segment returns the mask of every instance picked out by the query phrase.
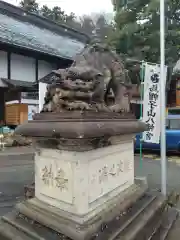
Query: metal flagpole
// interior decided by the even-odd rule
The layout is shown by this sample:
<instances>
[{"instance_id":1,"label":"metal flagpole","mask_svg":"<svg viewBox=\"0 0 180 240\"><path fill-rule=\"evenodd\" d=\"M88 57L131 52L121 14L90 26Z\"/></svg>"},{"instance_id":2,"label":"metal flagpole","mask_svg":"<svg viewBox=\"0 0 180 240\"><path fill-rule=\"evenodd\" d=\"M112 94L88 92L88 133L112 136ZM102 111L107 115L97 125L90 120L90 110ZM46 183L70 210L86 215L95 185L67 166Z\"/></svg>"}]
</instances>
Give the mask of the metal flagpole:
<instances>
[{"instance_id":1,"label":"metal flagpole","mask_svg":"<svg viewBox=\"0 0 180 240\"><path fill-rule=\"evenodd\" d=\"M160 88L161 104L160 108L161 122L161 191L163 195L166 195L167 193L167 170L166 151L166 111L165 90L166 86L165 75L165 2L164 0L160 0L160 61L161 59L160 66Z\"/></svg>"}]
</instances>

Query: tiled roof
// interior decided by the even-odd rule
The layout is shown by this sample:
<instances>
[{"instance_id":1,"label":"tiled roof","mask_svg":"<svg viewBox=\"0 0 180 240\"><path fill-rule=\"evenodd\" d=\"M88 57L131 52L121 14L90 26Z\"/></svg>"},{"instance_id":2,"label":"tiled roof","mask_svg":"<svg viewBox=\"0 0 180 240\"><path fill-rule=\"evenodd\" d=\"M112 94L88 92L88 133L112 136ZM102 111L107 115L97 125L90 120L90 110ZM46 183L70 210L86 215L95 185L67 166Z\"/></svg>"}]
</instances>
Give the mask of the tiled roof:
<instances>
[{"instance_id":1,"label":"tiled roof","mask_svg":"<svg viewBox=\"0 0 180 240\"><path fill-rule=\"evenodd\" d=\"M61 35L44 28L41 28L28 22L24 22L17 19L13 17L2 14L0 14L0 42L6 43L31 50L47 54L58 57L66 58L71 59L78 53L83 49L84 45L81 41L71 38L65 35Z\"/></svg>"}]
</instances>

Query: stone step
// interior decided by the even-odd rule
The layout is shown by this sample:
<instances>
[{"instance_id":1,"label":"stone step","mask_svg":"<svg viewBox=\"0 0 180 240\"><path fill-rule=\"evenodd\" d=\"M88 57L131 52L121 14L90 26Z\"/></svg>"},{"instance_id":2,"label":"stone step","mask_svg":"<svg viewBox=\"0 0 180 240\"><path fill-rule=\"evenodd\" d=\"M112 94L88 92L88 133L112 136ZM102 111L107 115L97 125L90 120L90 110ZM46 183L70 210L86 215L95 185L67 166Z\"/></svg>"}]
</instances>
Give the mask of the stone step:
<instances>
[{"instance_id":1,"label":"stone step","mask_svg":"<svg viewBox=\"0 0 180 240\"><path fill-rule=\"evenodd\" d=\"M122 212L117 218L112 221L107 225L103 225L100 231L94 236L93 236L92 240L160 240L160 239L164 240L167 238L160 238L160 236L166 236L170 228L175 220L177 216L177 211L175 212L172 208L167 212L165 207L166 205L166 200L161 196L157 192L157 195L153 193L147 193L140 197L138 201L131 206L126 212ZM0 223L0 239L5 240L61 240L71 240L71 239L59 233L28 218L23 215L20 215L18 212L14 211L3 217ZM2 239L1 236L2 232L6 238ZM166 219L167 215L170 216L170 221ZM15 238L14 236L18 236L20 238ZM6 231L9 234L5 234ZM161 220L163 219L167 221Z\"/></svg>"},{"instance_id":2,"label":"stone step","mask_svg":"<svg viewBox=\"0 0 180 240\"><path fill-rule=\"evenodd\" d=\"M93 212L92 211L91 216L93 217L87 218L87 214L81 218L77 216L67 212L61 211L54 207L42 202L35 198L27 201L16 206L19 212L24 215L30 219L34 219L34 221L38 222L42 225L52 229L57 232L60 232L66 235L75 240L90 240L93 234L98 232L101 228L104 223L108 224L110 222L119 214L125 211L130 207L136 203L143 196L144 196L147 190L147 185L134 185L130 188L122 193L120 200L118 197L118 202L115 202L108 205L107 203L101 214L98 215Z\"/></svg>"},{"instance_id":3,"label":"stone step","mask_svg":"<svg viewBox=\"0 0 180 240\"><path fill-rule=\"evenodd\" d=\"M145 239L147 238L149 234L148 232L147 225L150 229L151 222L154 217L158 215L156 214L160 214L160 209L162 208L164 201L165 200L160 197L155 197L149 203L144 205L132 218L129 222L128 220L128 225L124 227L123 229L122 226L119 234L118 234L116 238L112 238L110 239L115 239L119 240L119 239L123 240L127 239L129 240L133 240L137 239L137 240L141 239ZM153 229L154 226L152 226L151 232Z\"/></svg>"},{"instance_id":4,"label":"stone step","mask_svg":"<svg viewBox=\"0 0 180 240\"><path fill-rule=\"evenodd\" d=\"M180 237L180 217L178 217L178 218L174 224L168 235L166 240L178 240Z\"/></svg>"},{"instance_id":5,"label":"stone step","mask_svg":"<svg viewBox=\"0 0 180 240\"><path fill-rule=\"evenodd\" d=\"M96 238L99 240L107 239L110 240L114 240L125 239L132 240L139 239L137 240L144 239L142 240L148 239L150 235L154 230L156 224L152 224L152 222L153 218L158 216L160 217L164 207L165 201L166 200L159 195L149 194L147 194L142 198L135 204L132 207L126 214L118 219L117 220L113 225L108 227L110 229L98 234L100 235ZM149 232L150 229L150 234Z\"/></svg>"},{"instance_id":6,"label":"stone step","mask_svg":"<svg viewBox=\"0 0 180 240\"><path fill-rule=\"evenodd\" d=\"M0 239L3 240L13 240L11 239L16 240L32 240L32 238L27 236L26 234L10 224L3 221L0 221Z\"/></svg>"},{"instance_id":7,"label":"stone step","mask_svg":"<svg viewBox=\"0 0 180 240\"><path fill-rule=\"evenodd\" d=\"M169 238L168 239L169 235L173 229L174 224L176 223L179 215L178 211L174 208L170 208L163 214L163 218L161 220L161 224L157 224L157 226L156 230L152 235L149 240L157 240L162 239L160 240L165 240L170 239L175 240L178 238Z\"/></svg>"},{"instance_id":8,"label":"stone step","mask_svg":"<svg viewBox=\"0 0 180 240\"><path fill-rule=\"evenodd\" d=\"M2 219L0 223L0 239L3 240L16 240L15 236L22 236L22 238L18 238L16 239L19 240L70 240L69 238L52 230L41 225L36 222L31 222L33 221L23 216L20 216L15 210L4 217L2 217ZM1 239L1 236L6 236L6 238ZM12 233L14 234L9 234L8 232ZM8 234L5 233L7 232Z\"/></svg>"},{"instance_id":9,"label":"stone step","mask_svg":"<svg viewBox=\"0 0 180 240\"><path fill-rule=\"evenodd\" d=\"M20 216L18 211L14 211L3 217L2 216L1 226L9 224L10 228L14 227L14 231L19 231L19 235L21 231L22 232L28 236L26 237L28 238L24 237L24 240L28 239L30 236L32 240L33 239L39 240L46 239L50 240L51 239L55 240L56 239L71 239L69 238L65 238L62 234L60 235L59 236L58 231L53 231L52 228L48 227L47 227L43 224L39 224L26 216L22 214ZM133 202L133 207L135 204L134 211L136 211L138 207L140 208L145 202L150 201L151 197L151 196L148 195L144 196L145 193L141 192L142 193L139 193L138 201ZM39 214L36 211L35 215ZM45 214L44 217L48 217ZM15 239L13 238L8 238L11 239ZM33 208L30 209L33 210ZM52 223L53 222L49 223L52 224ZM57 224L58 225L62 223ZM51 217L50 218L52 221ZM0 233L1 235L1 230Z\"/></svg>"}]
</instances>

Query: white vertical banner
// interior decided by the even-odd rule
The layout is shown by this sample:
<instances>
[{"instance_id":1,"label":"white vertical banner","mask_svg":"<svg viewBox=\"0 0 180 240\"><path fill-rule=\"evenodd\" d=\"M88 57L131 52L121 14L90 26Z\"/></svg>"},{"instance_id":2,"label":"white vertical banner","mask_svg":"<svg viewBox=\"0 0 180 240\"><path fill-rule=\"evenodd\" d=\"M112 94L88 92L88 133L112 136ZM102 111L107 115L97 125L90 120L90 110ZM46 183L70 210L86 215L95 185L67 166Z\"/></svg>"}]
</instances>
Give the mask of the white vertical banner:
<instances>
[{"instance_id":1,"label":"white vertical banner","mask_svg":"<svg viewBox=\"0 0 180 240\"><path fill-rule=\"evenodd\" d=\"M44 103L44 99L47 91L47 84L42 82L39 82L39 113L42 111Z\"/></svg>"},{"instance_id":2,"label":"white vertical banner","mask_svg":"<svg viewBox=\"0 0 180 240\"><path fill-rule=\"evenodd\" d=\"M146 142L157 143L157 145L160 141L160 124L161 120L160 111L160 66L158 65L154 65L146 64L145 70L144 85L144 91L143 112L143 122L147 123L148 130L143 133L143 141ZM167 75L167 67L165 67L165 78Z\"/></svg>"}]
</instances>

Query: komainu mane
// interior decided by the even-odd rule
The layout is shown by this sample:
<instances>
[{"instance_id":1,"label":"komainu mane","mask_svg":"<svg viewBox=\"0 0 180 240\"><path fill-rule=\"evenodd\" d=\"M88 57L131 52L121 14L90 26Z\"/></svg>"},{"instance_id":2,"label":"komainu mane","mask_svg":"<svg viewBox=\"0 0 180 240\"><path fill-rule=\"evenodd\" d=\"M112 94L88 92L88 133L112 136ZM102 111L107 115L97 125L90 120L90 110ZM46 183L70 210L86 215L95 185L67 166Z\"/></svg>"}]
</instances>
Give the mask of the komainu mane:
<instances>
[{"instance_id":1,"label":"komainu mane","mask_svg":"<svg viewBox=\"0 0 180 240\"><path fill-rule=\"evenodd\" d=\"M109 112L129 112L129 110L131 95L132 85L125 69L122 59L106 45L98 43L94 43L85 47L81 54L77 55L73 63L69 68L53 71L52 84L48 85L43 112L61 112L73 110L79 110Z\"/></svg>"}]
</instances>

